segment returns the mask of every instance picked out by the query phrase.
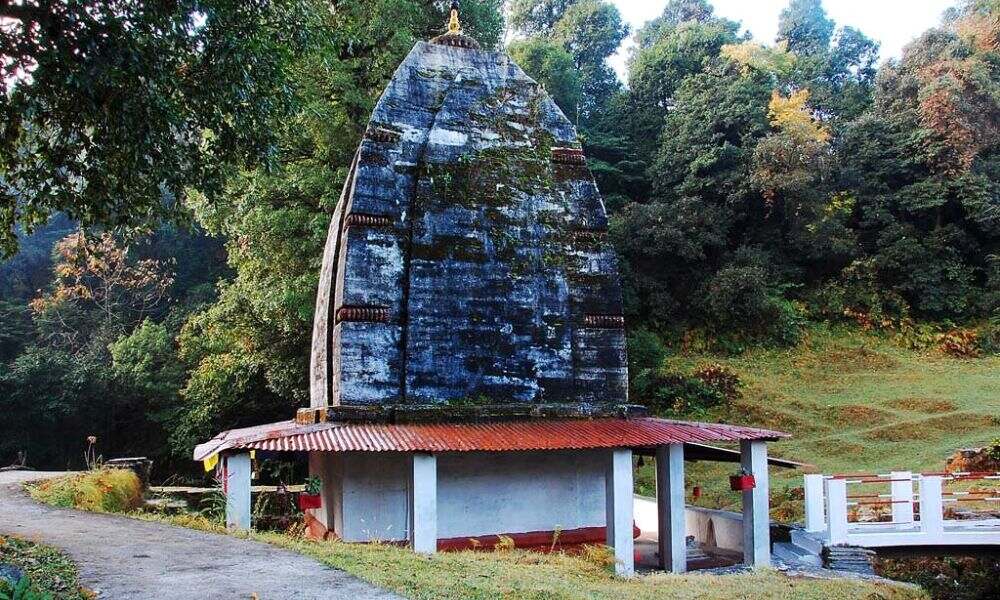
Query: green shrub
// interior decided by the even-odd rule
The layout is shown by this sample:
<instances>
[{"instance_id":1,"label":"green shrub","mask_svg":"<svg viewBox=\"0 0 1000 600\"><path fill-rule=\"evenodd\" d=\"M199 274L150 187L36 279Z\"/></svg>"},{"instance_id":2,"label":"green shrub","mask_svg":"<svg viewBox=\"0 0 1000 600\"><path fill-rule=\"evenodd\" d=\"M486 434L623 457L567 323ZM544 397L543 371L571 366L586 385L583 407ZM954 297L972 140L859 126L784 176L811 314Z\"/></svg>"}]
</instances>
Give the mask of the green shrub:
<instances>
[{"instance_id":1,"label":"green shrub","mask_svg":"<svg viewBox=\"0 0 1000 600\"><path fill-rule=\"evenodd\" d=\"M29 578L25 576L19 580L16 586L11 586L6 582L0 579L0 600L53 600L53 595L38 591L33 587Z\"/></svg>"},{"instance_id":2,"label":"green shrub","mask_svg":"<svg viewBox=\"0 0 1000 600\"><path fill-rule=\"evenodd\" d=\"M877 270L874 259L855 260L843 270L838 278L828 282L809 295L808 302L809 312L813 317L830 320L849 320L857 323L866 329L886 328L897 322L907 319L909 314L909 306L899 294L879 284Z\"/></svg>"},{"instance_id":3,"label":"green shrub","mask_svg":"<svg viewBox=\"0 0 1000 600\"><path fill-rule=\"evenodd\" d=\"M790 286L776 283L776 275L768 265L766 254L752 249L744 249L731 264L722 268L709 280L702 294L701 307L705 320L721 343L725 344L740 340L767 345L790 346L800 341L804 322L804 316L798 306L784 297Z\"/></svg>"},{"instance_id":4,"label":"green shrub","mask_svg":"<svg viewBox=\"0 0 1000 600\"><path fill-rule=\"evenodd\" d=\"M657 369L661 367L668 354L667 348L658 335L646 329L638 329L631 332L627 338L628 364L630 372L637 374L644 369Z\"/></svg>"},{"instance_id":5,"label":"green shrub","mask_svg":"<svg viewBox=\"0 0 1000 600\"><path fill-rule=\"evenodd\" d=\"M991 355L1000 354L1000 317L995 317L979 328L977 332L977 342L980 352L984 355Z\"/></svg>"},{"instance_id":6,"label":"green shrub","mask_svg":"<svg viewBox=\"0 0 1000 600\"><path fill-rule=\"evenodd\" d=\"M893 579L917 584L926 589L935 600L982 600L1000 597L1000 558L993 556L974 557L970 556L940 557L876 558L875 569L879 575Z\"/></svg>"},{"instance_id":7,"label":"green shrub","mask_svg":"<svg viewBox=\"0 0 1000 600\"><path fill-rule=\"evenodd\" d=\"M723 365L715 363L700 366L694 373L694 377L722 394L727 401L733 401L741 397L740 387L742 386L742 382L737 374Z\"/></svg>"},{"instance_id":8,"label":"green shrub","mask_svg":"<svg viewBox=\"0 0 1000 600\"><path fill-rule=\"evenodd\" d=\"M988 452L990 458L995 461L1000 461L1000 436L999 438L994 439L989 447Z\"/></svg>"},{"instance_id":9,"label":"green shrub","mask_svg":"<svg viewBox=\"0 0 1000 600\"><path fill-rule=\"evenodd\" d=\"M656 414L670 416L695 416L702 415L710 409L727 403L725 394L711 385L695 377L676 374L663 374L646 372L637 382L636 388L640 391L634 399L647 407Z\"/></svg>"},{"instance_id":10,"label":"green shrub","mask_svg":"<svg viewBox=\"0 0 1000 600\"><path fill-rule=\"evenodd\" d=\"M56 506L101 512L125 512L139 508L142 503L142 485L138 476L130 470L118 469L100 469L71 476L45 481L33 487L31 491L33 497L43 502Z\"/></svg>"}]
</instances>

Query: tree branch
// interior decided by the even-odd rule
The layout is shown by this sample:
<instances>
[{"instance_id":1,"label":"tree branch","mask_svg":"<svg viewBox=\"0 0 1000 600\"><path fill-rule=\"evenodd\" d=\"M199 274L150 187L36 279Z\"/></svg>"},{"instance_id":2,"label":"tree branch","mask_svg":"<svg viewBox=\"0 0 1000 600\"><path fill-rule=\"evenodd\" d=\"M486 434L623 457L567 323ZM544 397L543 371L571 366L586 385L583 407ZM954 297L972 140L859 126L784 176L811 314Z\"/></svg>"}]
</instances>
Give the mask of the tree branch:
<instances>
[{"instance_id":1,"label":"tree branch","mask_svg":"<svg viewBox=\"0 0 1000 600\"><path fill-rule=\"evenodd\" d=\"M45 8L36 6L26 5L17 5L11 4L11 0L0 0L0 17L7 18L24 22L33 22L40 23L46 19L49 13Z\"/></svg>"}]
</instances>

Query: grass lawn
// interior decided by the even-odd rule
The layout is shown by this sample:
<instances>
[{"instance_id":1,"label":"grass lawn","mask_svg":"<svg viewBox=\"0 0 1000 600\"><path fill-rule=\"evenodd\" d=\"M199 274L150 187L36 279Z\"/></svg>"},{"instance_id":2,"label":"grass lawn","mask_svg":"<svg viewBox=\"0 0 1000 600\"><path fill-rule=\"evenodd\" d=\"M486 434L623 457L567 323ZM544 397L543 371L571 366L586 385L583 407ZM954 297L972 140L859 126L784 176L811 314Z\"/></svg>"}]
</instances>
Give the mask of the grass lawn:
<instances>
[{"instance_id":1,"label":"grass lawn","mask_svg":"<svg viewBox=\"0 0 1000 600\"><path fill-rule=\"evenodd\" d=\"M26 598L49 598L53 600L83 600L94 597L79 588L76 565L54 548L13 537L0 536L0 565L12 565L20 569L29 581L30 589L35 595L27 595ZM5 589L5 584L0 582L0 599L13 595L9 588Z\"/></svg>"},{"instance_id":2,"label":"grass lawn","mask_svg":"<svg viewBox=\"0 0 1000 600\"><path fill-rule=\"evenodd\" d=\"M268 543L310 556L325 564L345 571L410 598L443 600L510 599L580 600L607 599L687 599L724 600L728 599L905 600L927 599L924 593L912 587L843 580L821 580L789 578L776 571L764 570L751 574L720 577L701 575L676 576L663 574L640 576L630 580L620 579L612 574L609 551L602 547L591 548L582 556L571 556L563 553L545 554L517 551L448 552L428 557L392 545L310 541L299 536L271 533L239 532L234 535ZM128 516L218 533L227 533L222 526L201 516L188 514L167 516L132 511ZM58 501L64 485L29 488L36 499L49 502ZM85 479L77 477L76 486ZM99 511L101 503L92 504Z\"/></svg>"},{"instance_id":3,"label":"grass lawn","mask_svg":"<svg viewBox=\"0 0 1000 600\"><path fill-rule=\"evenodd\" d=\"M752 350L734 359L707 355L677 355L666 359L665 370L685 373L704 363L720 363L737 372L744 384L742 400L714 417L728 422L773 428L794 434L793 439L770 445L771 454L816 465L819 472L888 472L892 470L942 470L946 459L958 448L983 445L1000 436L1000 357L956 360L933 351L921 352L900 348L891 338L854 329L814 327L798 347L785 350ZM701 485L705 491L701 504L716 507L738 507L739 495L728 491L726 476L736 470L734 465L691 464L688 475L689 485ZM772 480L779 509L787 511L802 501L788 495L788 507L782 509L782 490L801 485L801 472L773 469ZM636 476L641 493L652 493L653 467L648 464Z\"/></svg>"}]
</instances>

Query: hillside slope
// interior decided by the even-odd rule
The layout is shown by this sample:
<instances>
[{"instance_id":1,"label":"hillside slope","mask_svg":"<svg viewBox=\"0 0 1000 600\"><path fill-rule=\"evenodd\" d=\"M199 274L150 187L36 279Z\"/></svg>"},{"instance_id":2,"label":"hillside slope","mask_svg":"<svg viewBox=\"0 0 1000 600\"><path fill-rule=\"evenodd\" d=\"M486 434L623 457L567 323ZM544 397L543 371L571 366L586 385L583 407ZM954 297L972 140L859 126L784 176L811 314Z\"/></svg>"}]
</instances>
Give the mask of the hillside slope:
<instances>
[{"instance_id":1,"label":"hillside slope","mask_svg":"<svg viewBox=\"0 0 1000 600\"><path fill-rule=\"evenodd\" d=\"M666 359L665 370L685 373L704 363L720 363L737 373L743 383L742 398L714 417L736 423L764 426L793 433L793 439L771 445L771 454L815 465L819 472L887 472L891 470L941 470L947 457L957 448L983 445L1000 435L1000 357L954 359L933 351L918 352L901 348L889 337L855 330L816 328L797 347L784 350L754 350L735 358L701 355L681 355ZM726 474L736 469L733 465L698 464L689 469L689 485L700 485L707 491L704 502L714 506L738 506L738 495L725 490ZM801 486L801 472L774 470L773 476L776 489ZM642 468L638 484L641 492L650 492L651 467Z\"/></svg>"}]
</instances>

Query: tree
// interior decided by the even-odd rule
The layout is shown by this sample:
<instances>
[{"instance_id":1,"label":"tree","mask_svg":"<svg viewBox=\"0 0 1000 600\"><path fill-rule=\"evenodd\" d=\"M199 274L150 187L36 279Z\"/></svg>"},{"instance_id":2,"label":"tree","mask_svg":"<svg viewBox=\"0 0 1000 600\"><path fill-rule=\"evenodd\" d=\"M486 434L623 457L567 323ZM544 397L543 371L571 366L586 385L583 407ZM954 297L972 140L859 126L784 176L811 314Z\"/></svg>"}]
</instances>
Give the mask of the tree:
<instances>
[{"instance_id":1,"label":"tree","mask_svg":"<svg viewBox=\"0 0 1000 600\"><path fill-rule=\"evenodd\" d=\"M22 349L33 341L35 331L31 319L30 312L25 306L9 302L5 300L0 300L0 322L4 323L0 331L0 363L5 363L18 355Z\"/></svg>"},{"instance_id":2,"label":"tree","mask_svg":"<svg viewBox=\"0 0 1000 600\"><path fill-rule=\"evenodd\" d=\"M313 28L305 0L181 0L169 2L107 2L88 0L57 2L0 0L0 17L6 22L0 33L0 162L0 249L9 256L16 248L15 223L29 233L58 210L82 224L131 225L180 216L187 187L217 192L228 167L273 162L274 146L271 123L288 109L284 70L287 60Z\"/></svg>"},{"instance_id":3,"label":"tree","mask_svg":"<svg viewBox=\"0 0 1000 600\"><path fill-rule=\"evenodd\" d=\"M623 21L617 7L603 0L580 0L567 9L554 28L552 37L570 53L581 81L581 118L588 125L595 116L604 111L609 101L617 94L621 87L617 76L608 64L608 58L615 53L629 33L629 28Z\"/></svg>"},{"instance_id":4,"label":"tree","mask_svg":"<svg viewBox=\"0 0 1000 600\"><path fill-rule=\"evenodd\" d=\"M556 103L571 120L578 121L580 109L582 84L572 56L560 44L536 38L512 42L508 50L510 55L524 70L544 87Z\"/></svg>"},{"instance_id":5,"label":"tree","mask_svg":"<svg viewBox=\"0 0 1000 600\"><path fill-rule=\"evenodd\" d=\"M849 125L840 155L846 185L857 198L857 227L867 256L884 293L900 295L919 318L959 318L991 311L992 294L982 292L989 284L993 267L988 259L1000 249L1000 144L1000 102L1000 64L996 41L1000 36L1000 7L994 2L969 2L949 15L942 27L931 30L907 47L901 62L887 64L879 78L874 107Z\"/></svg>"},{"instance_id":6,"label":"tree","mask_svg":"<svg viewBox=\"0 0 1000 600\"><path fill-rule=\"evenodd\" d=\"M628 36L629 28L623 21L620 13L615 6L601 0L579 0L567 9L553 28L553 38L563 44L573 57L578 68L586 68L604 64L607 59L617 51L624 39Z\"/></svg>"},{"instance_id":7,"label":"tree","mask_svg":"<svg viewBox=\"0 0 1000 600\"><path fill-rule=\"evenodd\" d=\"M158 307L164 299L174 277L165 265L151 259L133 259L127 246L123 246L108 232L90 238L81 230L56 243L55 247L56 263L54 268L55 278L51 291L33 300L31 305L41 328L49 333L50 338L70 348L78 349L97 330L104 330L106 335L117 335L129 329Z\"/></svg>"},{"instance_id":8,"label":"tree","mask_svg":"<svg viewBox=\"0 0 1000 600\"><path fill-rule=\"evenodd\" d=\"M512 0L510 4L509 13L510 24L515 31L527 36L546 35L552 32L556 24L563 16L568 8L580 0Z\"/></svg>"},{"instance_id":9,"label":"tree","mask_svg":"<svg viewBox=\"0 0 1000 600\"><path fill-rule=\"evenodd\" d=\"M706 0L669 0L661 16L650 21L637 33L637 43L640 48L645 48L653 44L668 30L675 29L683 23L690 22L706 23L716 19L714 15L714 7Z\"/></svg>"},{"instance_id":10,"label":"tree","mask_svg":"<svg viewBox=\"0 0 1000 600\"><path fill-rule=\"evenodd\" d=\"M0 363L0 411L4 416L4 434L0 440L0 461L5 464L19 452L26 452L30 464L66 468L74 464L80 464L86 436L97 435L105 445L114 431L112 411L109 406L117 397L109 388L107 371L88 356L75 356L58 349L30 346L9 364Z\"/></svg>"},{"instance_id":11,"label":"tree","mask_svg":"<svg viewBox=\"0 0 1000 600\"><path fill-rule=\"evenodd\" d=\"M780 14L777 40L787 42L789 50L797 54L805 56L818 54L825 51L829 48L836 24L828 18L825 10L822 5L822 0L791 0L789 4Z\"/></svg>"},{"instance_id":12,"label":"tree","mask_svg":"<svg viewBox=\"0 0 1000 600\"><path fill-rule=\"evenodd\" d=\"M636 54L630 66L629 81L628 115L624 122L638 159L650 163L663 129L666 116L675 104L674 95L685 79L704 71L719 54L723 46L737 42L738 24L724 19L686 20L673 25L672 20L665 18L658 24L649 24L639 34L640 38L645 36L647 41ZM656 31L656 37L652 37L651 31Z\"/></svg>"}]
</instances>

